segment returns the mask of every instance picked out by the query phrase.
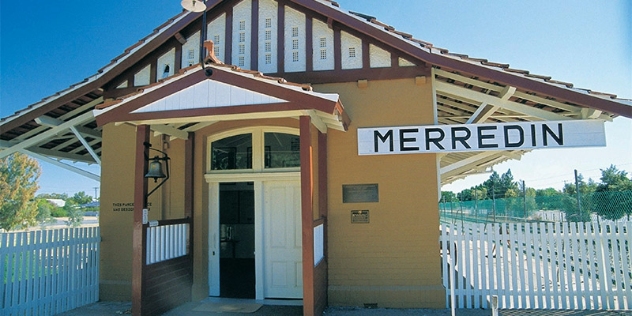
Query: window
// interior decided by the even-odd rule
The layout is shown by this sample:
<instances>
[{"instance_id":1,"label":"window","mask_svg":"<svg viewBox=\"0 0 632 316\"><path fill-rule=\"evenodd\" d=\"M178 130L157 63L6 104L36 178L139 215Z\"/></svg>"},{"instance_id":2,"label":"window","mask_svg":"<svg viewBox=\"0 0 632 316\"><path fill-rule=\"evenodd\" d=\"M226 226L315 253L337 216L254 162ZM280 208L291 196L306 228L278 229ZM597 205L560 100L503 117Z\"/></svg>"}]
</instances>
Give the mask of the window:
<instances>
[{"instance_id":1,"label":"window","mask_svg":"<svg viewBox=\"0 0 632 316\"><path fill-rule=\"evenodd\" d=\"M267 28L271 28L272 20L271 18L266 18L265 21L265 27Z\"/></svg>"},{"instance_id":2,"label":"window","mask_svg":"<svg viewBox=\"0 0 632 316\"><path fill-rule=\"evenodd\" d=\"M280 133L264 133L265 163L265 168L283 168L300 167L300 145L299 136L290 134Z\"/></svg>"},{"instance_id":3,"label":"window","mask_svg":"<svg viewBox=\"0 0 632 316\"><path fill-rule=\"evenodd\" d=\"M239 42L245 42L245 34L246 33L243 32L239 33Z\"/></svg>"},{"instance_id":4,"label":"window","mask_svg":"<svg viewBox=\"0 0 632 316\"><path fill-rule=\"evenodd\" d=\"M245 54L245 45L243 44L239 44L239 54L243 54L241 55Z\"/></svg>"},{"instance_id":5,"label":"window","mask_svg":"<svg viewBox=\"0 0 632 316\"><path fill-rule=\"evenodd\" d=\"M271 52L271 42L265 42L265 52Z\"/></svg>"},{"instance_id":6,"label":"window","mask_svg":"<svg viewBox=\"0 0 632 316\"><path fill-rule=\"evenodd\" d=\"M214 37L214 41L213 39L215 45L221 44L220 43L220 37L219 35L215 35Z\"/></svg>"},{"instance_id":7,"label":"window","mask_svg":"<svg viewBox=\"0 0 632 316\"><path fill-rule=\"evenodd\" d=\"M299 53L298 51L294 51L292 54L293 58L293 62L298 62L299 60Z\"/></svg>"},{"instance_id":8,"label":"window","mask_svg":"<svg viewBox=\"0 0 632 316\"><path fill-rule=\"evenodd\" d=\"M292 37L298 37L299 35L299 31L298 27L292 27Z\"/></svg>"},{"instance_id":9,"label":"window","mask_svg":"<svg viewBox=\"0 0 632 316\"><path fill-rule=\"evenodd\" d=\"M266 30L265 33L265 40L271 40L271 34L272 34L270 30Z\"/></svg>"},{"instance_id":10,"label":"window","mask_svg":"<svg viewBox=\"0 0 632 316\"><path fill-rule=\"evenodd\" d=\"M211 145L211 170L224 170L247 169L252 169L252 134L241 134L214 141Z\"/></svg>"},{"instance_id":11,"label":"window","mask_svg":"<svg viewBox=\"0 0 632 316\"><path fill-rule=\"evenodd\" d=\"M271 64L272 62L271 54L266 54L265 57L265 64Z\"/></svg>"},{"instance_id":12,"label":"window","mask_svg":"<svg viewBox=\"0 0 632 316\"><path fill-rule=\"evenodd\" d=\"M292 45L292 49L296 50L299 49L299 40L297 39L293 39Z\"/></svg>"},{"instance_id":13,"label":"window","mask_svg":"<svg viewBox=\"0 0 632 316\"><path fill-rule=\"evenodd\" d=\"M327 41L325 37L321 37L320 40L320 48L326 48L327 46Z\"/></svg>"},{"instance_id":14,"label":"window","mask_svg":"<svg viewBox=\"0 0 632 316\"><path fill-rule=\"evenodd\" d=\"M326 60L327 58L327 51L325 49L321 49L320 52L320 59L322 60Z\"/></svg>"},{"instance_id":15,"label":"window","mask_svg":"<svg viewBox=\"0 0 632 316\"><path fill-rule=\"evenodd\" d=\"M245 30L246 28L246 21L243 21L243 20L239 22L239 30Z\"/></svg>"},{"instance_id":16,"label":"window","mask_svg":"<svg viewBox=\"0 0 632 316\"><path fill-rule=\"evenodd\" d=\"M208 166L210 171L248 170L253 171L262 171L265 169L273 169L296 168L300 167L300 136L292 133L294 129L285 128L271 130L255 129L250 129L247 132L243 131L235 135L226 137L216 140L212 140L209 144L210 149L209 162Z\"/></svg>"},{"instance_id":17,"label":"window","mask_svg":"<svg viewBox=\"0 0 632 316\"><path fill-rule=\"evenodd\" d=\"M245 60L244 56L239 56L239 60L238 65L240 67L244 67L245 65Z\"/></svg>"}]
</instances>

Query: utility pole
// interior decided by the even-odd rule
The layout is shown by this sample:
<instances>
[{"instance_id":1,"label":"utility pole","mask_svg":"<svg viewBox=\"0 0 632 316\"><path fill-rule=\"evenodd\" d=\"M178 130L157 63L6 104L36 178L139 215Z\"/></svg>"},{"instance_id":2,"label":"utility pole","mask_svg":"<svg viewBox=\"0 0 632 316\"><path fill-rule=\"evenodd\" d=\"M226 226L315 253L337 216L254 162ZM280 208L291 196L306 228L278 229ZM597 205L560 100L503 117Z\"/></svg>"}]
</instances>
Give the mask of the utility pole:
<instances>
[{"instance_id":1,"label":"utility pole","mask_svg":"<svg viewBox=\"0 0 632 316\"><path fill-rule=\"evenodd\" d=\"M94 195L94 199L96 202L97 198L97 190L100 188L98 187L93 187L95 191Z\"/></svg>"}]
</instances>

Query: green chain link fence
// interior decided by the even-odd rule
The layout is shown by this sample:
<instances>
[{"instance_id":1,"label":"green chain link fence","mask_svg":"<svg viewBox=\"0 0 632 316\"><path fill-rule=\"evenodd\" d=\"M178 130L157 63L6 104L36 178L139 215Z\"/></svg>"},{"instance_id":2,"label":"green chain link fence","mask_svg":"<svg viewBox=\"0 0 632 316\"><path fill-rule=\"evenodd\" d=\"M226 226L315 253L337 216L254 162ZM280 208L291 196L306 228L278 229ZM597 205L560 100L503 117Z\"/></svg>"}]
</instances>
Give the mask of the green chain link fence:
<instances>
[{"instance_id":1,"label":"green chain link fence","mask_svg":"<svg viewBox=\"0 0 632 316\"><path fill-rule=\"evenodd\" d=\"M487 200L443 202L439 203L441 221L446 223L459 221L476 222L537 222L541 221L552 222L628 221L632 220L632 191L606 191L580 195L579 200L576 195L564 195L508 198Z\"/></svg>"}]
</instances>

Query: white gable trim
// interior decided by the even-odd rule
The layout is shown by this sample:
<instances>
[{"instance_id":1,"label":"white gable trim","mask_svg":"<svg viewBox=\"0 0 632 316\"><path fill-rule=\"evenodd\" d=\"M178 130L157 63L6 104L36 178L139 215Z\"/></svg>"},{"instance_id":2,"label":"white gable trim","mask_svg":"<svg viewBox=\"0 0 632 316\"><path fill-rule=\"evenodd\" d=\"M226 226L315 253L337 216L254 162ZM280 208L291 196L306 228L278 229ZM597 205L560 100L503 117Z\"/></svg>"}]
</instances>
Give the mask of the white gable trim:
<instances>
[{"instance_id":1,"label":"white gable trim","mask_svg":"<svg viewBox=\"0 0 632 316\"><path fill-rule=\"evenodd\" d=\"M133 113L141 113L165 111L223 107L230 106L239 106L288 102L288 101L268 95L220 82L211 80L205 80L178 92L151 103L132 112Z\"/></svg>"}]
</instances>

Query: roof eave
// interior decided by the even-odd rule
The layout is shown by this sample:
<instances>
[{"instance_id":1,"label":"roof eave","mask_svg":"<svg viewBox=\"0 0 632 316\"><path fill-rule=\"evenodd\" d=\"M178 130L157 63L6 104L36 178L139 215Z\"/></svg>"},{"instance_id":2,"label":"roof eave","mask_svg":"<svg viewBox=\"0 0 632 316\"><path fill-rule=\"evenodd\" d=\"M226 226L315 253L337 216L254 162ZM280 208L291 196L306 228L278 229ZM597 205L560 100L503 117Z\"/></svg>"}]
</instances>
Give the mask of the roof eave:
<instances>
[{"instance_id":1,"label":"roof eave","mask_svg":"<svg viewBox=\"0 0 632 316\"><path fill-rule=\"evenodd\" d=\"M392 47L433 65L500 82L526 90L538 92L566 101L576 104L627 117L632 119L632 107L617 101L575 91L548 83L521 76L499 69L494 69L439 54L435 54L422 48L414 43L398 37L394 34L389 34L362 20L344 13L339 9L318 1L308 0L290 0L296 3L332 19L355 30L380 41Z\"/></svg>"},{"instance_id":2,"label":"roof eave","mask_svg":"<svg viewBox=\"0 0 632 316\"><path fill-rule=\"evenodd\" d=\"M80 97L101 89L105 84L130 67L139 60L146 56L173 36L201 16L201 13L181 13L172 18L174 22L166 27L164 31L160 32L158 27L153 33L126 49L124 53L113 59L111 63L103 67L94 75L83 80L82 82L72 85L69 91L65 94L60 95L49 102L38 105L42 101L29 105L24 109L33 108L25 113L17 113L11 116L7 117L5 122L0 123L0 134L11 130L53 110L66 103L71 102ZM207 13L224 0L209 0L206 2L207 8ZM152 35L158 32L156 36L145 43L144 41L152 36ZM181 14L185 14L177 21L175 21Z\"/></svg>"}]
</instances>

